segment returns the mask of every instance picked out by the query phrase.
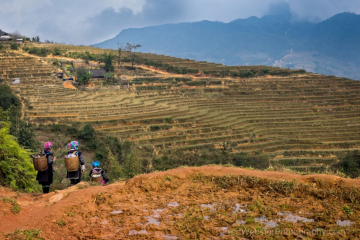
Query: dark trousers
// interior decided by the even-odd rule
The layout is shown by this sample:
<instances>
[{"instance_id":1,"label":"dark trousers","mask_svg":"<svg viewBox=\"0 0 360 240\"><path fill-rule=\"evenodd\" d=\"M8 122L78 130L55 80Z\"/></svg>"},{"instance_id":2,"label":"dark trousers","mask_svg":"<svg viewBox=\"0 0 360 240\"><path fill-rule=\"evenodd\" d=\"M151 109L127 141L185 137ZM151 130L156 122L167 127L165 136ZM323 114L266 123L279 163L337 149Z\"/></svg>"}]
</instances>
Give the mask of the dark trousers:
<instances>
[{"instance_id":1,"label":"dark trousers","mask_svg":"<svg viewBox=\"0 0 360 240\"><path fill-rule=\"evenodd\" d=\"M44 194L49 193L50 187L50 185L42 185L43 192Z\"/></svg>"},{"instance_id":2,"label":"dark trousers","mask_svg":"<svg viewBox=\"0 0 360 240\"><path fill-rule=\"evenodd\" d=\"M72 186L78 184L80 181L80 179L70 179L70 182Z\"/></svg>"}]
</instances>

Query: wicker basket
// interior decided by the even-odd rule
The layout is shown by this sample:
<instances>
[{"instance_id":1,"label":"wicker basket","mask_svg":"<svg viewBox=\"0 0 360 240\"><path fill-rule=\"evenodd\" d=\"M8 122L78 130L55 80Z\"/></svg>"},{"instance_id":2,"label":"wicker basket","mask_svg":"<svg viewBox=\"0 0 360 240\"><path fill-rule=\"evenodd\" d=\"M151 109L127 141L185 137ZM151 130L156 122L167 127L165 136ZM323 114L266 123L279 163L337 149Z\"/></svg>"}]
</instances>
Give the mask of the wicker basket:
<instances>
[{"instance_id":1,"label":"wicker basket","mask_svg":"<svg viewBox=\"0 0 360 240\"><path fill-rule=\"evenodd\" d=\"M72 157L65 156L65 164L67 171L71 172L78 171L79 165L79 158L78 156Z\"/></svg>"},{"instance_id":2,"label":"wicker basket","mask_svg":"<svg viewBox=\"0 0 360 240\"><path fill-rule=\"evenodd\" d=\"M36 171L45 171L47 169L48 165L47 161L46 154L40 153L41 154L37 154L33 156L33 164Z\"/></svg>"},{"instance_id":3,"label":"wicker basket","mask_svg":"<svg viewBox=\"0 0 360 240\"><path fill-rule=\"evenodd\" d=\"M91 181L94 182L101 183L102 181L102 177L101 173L92 173L91 176Z\"/></svg>"}]
</instances>

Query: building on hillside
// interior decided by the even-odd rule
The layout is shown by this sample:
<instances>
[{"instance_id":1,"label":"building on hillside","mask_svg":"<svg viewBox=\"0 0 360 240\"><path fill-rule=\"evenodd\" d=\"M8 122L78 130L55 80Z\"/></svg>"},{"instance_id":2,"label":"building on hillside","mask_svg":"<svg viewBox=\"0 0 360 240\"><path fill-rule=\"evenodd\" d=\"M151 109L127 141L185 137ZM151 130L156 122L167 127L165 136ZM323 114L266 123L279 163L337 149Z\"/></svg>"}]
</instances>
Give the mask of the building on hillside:
<instances>
[{"instance_id":1,"label":"building on hillside","mask_svg":"<svg viewBox=\"0 0 360 240\"><path fill-rule=\"evenodd\" d=\"M0 31L0 41L11 41L13 39L12 35L1 30Z\"/></svg>"},{"instance_id":2,"label":"building on hillside","mask_svg":"<svg viewBox=\"0 0 360 240\"><path fill-rule=\"evenodd\" d=\"M64 73L62 72L57 72L55 73L58 78L63 78L64 77Z\"/></svg>"},{"instance_id":3,"label":"building on hillside","mask_svg":"<svg viewBox=\"0 0 360 240\"><path fill-rule=\"evenodd\" d=\"M0 37L0 41L11 41L12 39L12 37L8 35L3 35L1 36Z\"/></svg>"},{"instance_id":4,"label":"building on hillside","mask_svg":"<svg viewBox=\"0 0 360 240\"><path fill-rule=\"evenodd\" d=\"M89 71L91 72L91 78L96 78L101 79L99 78L104 78L105 76L106 71L103 69L87 69L85 70L86 72Z\"/></svg>"},{"instance_id":5,"label":"building on hillside","mask_svg":"<svg viewBox=\"0 0 360 240\"><path fill-rule=\"evenodd\" d=\"M20 43L24 43L24 39L20 38L15 40L17 41L15 42Z\"/></svg>"},{"instance_id":6,"label":"building on hillside","mask_svg":"<svg viewBox=\"0 0 360 240\"><path fill-rule=\"evenodd\" d=\"M12 79L12 85L16 85L20 84L20 78L16 78Z\"/></svg>"}]
</instances>

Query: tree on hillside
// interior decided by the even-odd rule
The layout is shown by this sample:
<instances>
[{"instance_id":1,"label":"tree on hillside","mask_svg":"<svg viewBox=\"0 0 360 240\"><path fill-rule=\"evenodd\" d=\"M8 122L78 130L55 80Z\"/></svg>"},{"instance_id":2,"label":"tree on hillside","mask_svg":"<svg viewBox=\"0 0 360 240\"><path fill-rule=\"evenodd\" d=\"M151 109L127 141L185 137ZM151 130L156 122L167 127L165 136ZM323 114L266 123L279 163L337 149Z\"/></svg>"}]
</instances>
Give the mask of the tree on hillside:
<instances>
[{"instance_id":1,"label":"tree on hillside","mask_svg":"<svg viewBox=\"0 0 360 240\"><path fill-rule=\"evenodd\" d=\"M91 79L91 72L86 70L83 66L76 68L76 81L77 81L79 85L86 85L88 84L90 79Z\"/></svg>"},{"instance_id":2,"label":"tree on hillside","mask_svg":"<svg viewBox=\"0 0 360 240\"><path fill-rule=\"evenodd\" d=\"M31 41L34 42L40 42L40 37L38 36L34 37L32 37Z\"/></svg>"},{"instance_id":3,"label":"tree on hillside","mask_svg":"<svg viewBox=\"0 0 360 240\"><path fill-rule=\"evenodd\" d=\"M106 51L102 56L102 60L104 61L105 65L104 70L105 68L106 72L113 72L114 70L114 66L112 64L113 58L114 60L115 55L114 55L110 53L107 54Z\"/></svg>"},{"instance_id":4,"label":"tree on hillside","mask_svg":"<svg viewBox=\"0 0 360 240\"><path fill-rule=\"evenodd\" d=\"M139 62L139 56L135 53L136 49L142 47L140 44L133 44L127 43L125 49L128 51L130 51L130 57L132 65L133 68L134 64L134 63ZM131 51L134 50L134 52Z\"/></svg>"},{"instance_id":5,"label":"tree on hillside","mask_svg":"<svg viewBox=\"0 0 360 240\"><path fill-rule=\"evenodd\" d=\"M121 61L121 57L123 48L124 47L120 46L119 42L118 44L118 59L117 60L119 69L120 67Z\"/></svg>"},{"instance_id":6,"label":"tree on hillside","mask_svg":"<svg viewBox=\"0 0 360 240\"><path fill-rule=\"evenodd\" d=\"M13 37L13 39L22 39L23 37L20 33L20 32L16 30L15 32L11 33L11 34Z\"/></svg>"}]
</instances>

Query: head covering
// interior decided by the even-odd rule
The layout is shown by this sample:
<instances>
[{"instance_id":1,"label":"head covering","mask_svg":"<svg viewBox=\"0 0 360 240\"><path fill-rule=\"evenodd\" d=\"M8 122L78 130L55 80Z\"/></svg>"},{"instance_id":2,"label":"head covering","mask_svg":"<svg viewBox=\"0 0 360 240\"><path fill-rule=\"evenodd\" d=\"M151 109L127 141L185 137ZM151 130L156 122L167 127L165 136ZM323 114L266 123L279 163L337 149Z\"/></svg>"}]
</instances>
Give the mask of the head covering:
<instances>
[{"instance_id":1,"label":"head covering","mask_svg":"<svg viewBox=\"0 0 360 240\"><path fill-rule=\"evenodd\" d=\"M52 148L52 143L50 142L46 142L44 145L44 149L48 149Z\"/></svg>"},{"instance_id":2,"label":"head covering","mask_svg":"<svg viewBox=\"0 0 360 240\"><path fill-rule=\"evenodd\" d=\"M71 149L78 149L79 143L76 141L72 141L71 143L67 144L67 147L71 147Z\"/></svg>"},{"instance_id":3,"label":"head covering","mask_svg":"<svg viewBox=\"0 0 360 240\"><path fill-rule=\"evenodd\" d=\"M98 161L93 161L91 164L91 166L95 167L99 167L100 166L100 162Z\"/></svg>"}]
</instances>

